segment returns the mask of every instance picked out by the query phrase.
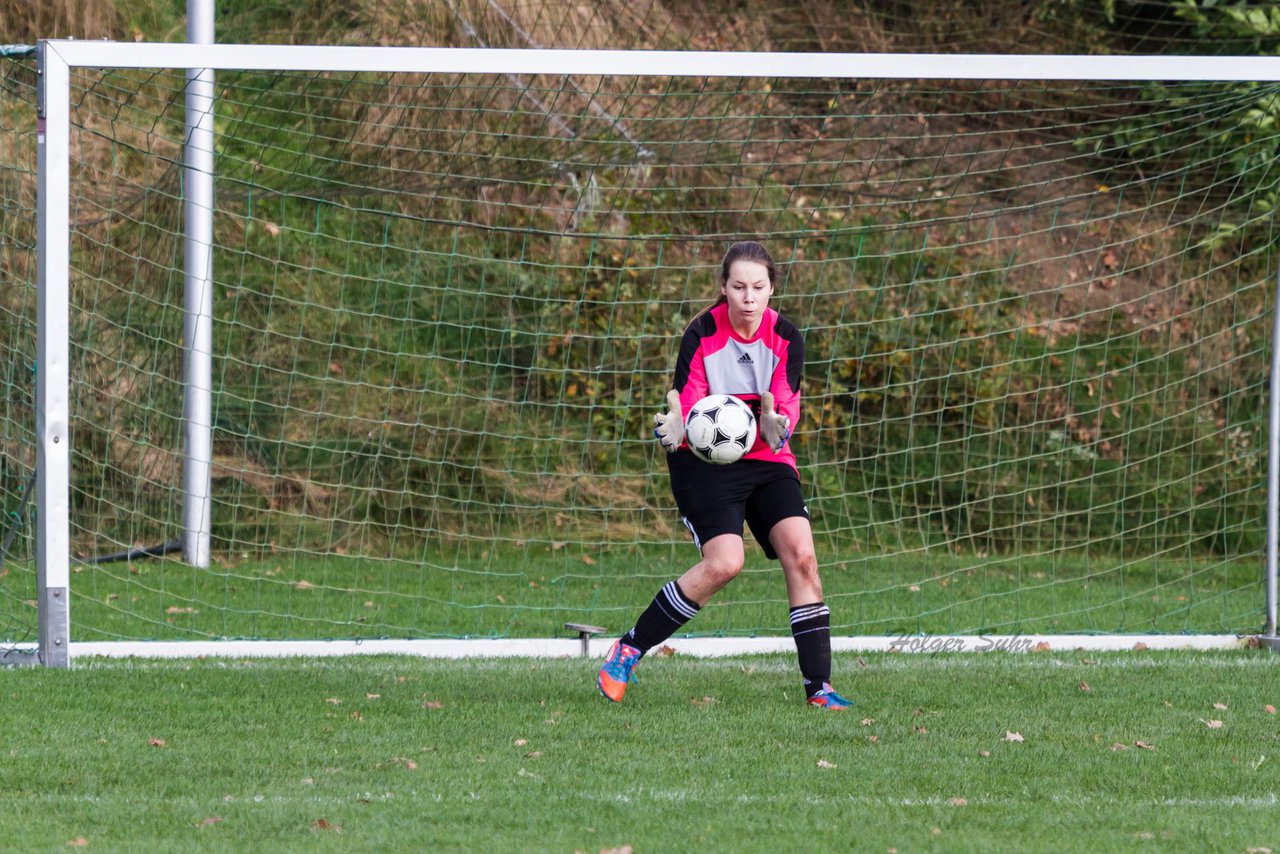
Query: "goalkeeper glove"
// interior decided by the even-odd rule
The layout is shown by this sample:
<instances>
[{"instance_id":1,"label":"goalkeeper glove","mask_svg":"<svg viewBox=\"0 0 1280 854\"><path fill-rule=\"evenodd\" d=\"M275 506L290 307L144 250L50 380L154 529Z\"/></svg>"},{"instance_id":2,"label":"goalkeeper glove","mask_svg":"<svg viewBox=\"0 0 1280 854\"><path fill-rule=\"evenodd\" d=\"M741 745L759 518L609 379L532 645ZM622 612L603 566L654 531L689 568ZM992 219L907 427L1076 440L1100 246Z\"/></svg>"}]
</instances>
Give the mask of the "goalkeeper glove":
<instances>
[{"instance_id":1,"label":"goalkeeper glove","mask_svg":"<svg viewBox=\"0 0 1280 854\"><path fill-rule=\"evenodd\" d=\"M654 434L664 449L669 453L676 451L684 441L684 426L679 392L673 389L667 393L666 399L669 411L655 415L654 420L655 425Z\"/></svg>"},{"instance_id":2,"label":"goalkeeper glove","mask_svg":"<svg viewBox=\"0 0 1280 854\"><path fill-rule=\"evenodd\" d=\"M791 434L790 421L788 417L775 411L773 393L766 392L761 395L761 415L759 421L759 429L761 437L775 453L779 452L785 444Z\"/></svg>"}]
</instances>

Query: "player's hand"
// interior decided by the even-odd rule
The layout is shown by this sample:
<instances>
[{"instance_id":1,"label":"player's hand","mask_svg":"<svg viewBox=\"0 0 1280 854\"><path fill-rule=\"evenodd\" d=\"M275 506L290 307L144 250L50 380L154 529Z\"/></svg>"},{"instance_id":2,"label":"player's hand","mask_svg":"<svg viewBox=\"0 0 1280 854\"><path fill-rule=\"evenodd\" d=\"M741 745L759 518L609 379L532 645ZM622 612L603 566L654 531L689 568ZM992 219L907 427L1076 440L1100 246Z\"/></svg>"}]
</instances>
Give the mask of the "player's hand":
<instances>
[{"instance_id":1,"label":"player's hand","mask_svg":"<svg viewBox=\"0 0 1280 854\"><path fill-rule=\"evenodd\" d=\"M759 421L759 429L761 437L775 453L779 452L786 443L791 433L790 421L788 417L775 411L774 396L769 392L764 392L761 397L761 415Z\"/></svg>"},{"instance_id":2,"label":"player's hand","mask_svg":"<svg viewBox=\"0 0 1280 854\"><path fill-rule=\"evenodd\" d=\"M654 420L654 435L665 450L669 453L676 451L684 441L684 424L679 393L673 389L666 394L668 412L655 415Z\"/></svg>"}]
</instances>

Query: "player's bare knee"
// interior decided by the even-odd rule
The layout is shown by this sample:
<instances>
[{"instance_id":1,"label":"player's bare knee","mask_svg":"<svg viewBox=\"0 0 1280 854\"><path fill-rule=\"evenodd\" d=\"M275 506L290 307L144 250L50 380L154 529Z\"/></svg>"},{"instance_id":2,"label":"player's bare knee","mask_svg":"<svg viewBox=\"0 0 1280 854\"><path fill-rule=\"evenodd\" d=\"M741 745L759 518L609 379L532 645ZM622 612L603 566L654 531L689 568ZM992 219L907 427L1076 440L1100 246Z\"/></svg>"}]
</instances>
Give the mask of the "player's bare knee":
<instances>
[{"instance_id":1,"label":"player's bare knee","mask_svg":"<svg viewBox=\"0 0 1280 854\"><path fill-rule=\"evenodd\" d=\"M718 558L705 562L706 571L720 587L737 577L743 567L743 558Z\"/></svg>"},{"instance_id":2,"label":"player's bare knee","mask_svg":"<svg viewBox=\"0 0 1280 854\"><path fill-rule=\"evenodd\" d=\"M815 584L819 582L819 568L816 556L813 552L807 551L798 555L792 563L790 570L791 574L799 580Z\"/></svg>"}]
</instances>

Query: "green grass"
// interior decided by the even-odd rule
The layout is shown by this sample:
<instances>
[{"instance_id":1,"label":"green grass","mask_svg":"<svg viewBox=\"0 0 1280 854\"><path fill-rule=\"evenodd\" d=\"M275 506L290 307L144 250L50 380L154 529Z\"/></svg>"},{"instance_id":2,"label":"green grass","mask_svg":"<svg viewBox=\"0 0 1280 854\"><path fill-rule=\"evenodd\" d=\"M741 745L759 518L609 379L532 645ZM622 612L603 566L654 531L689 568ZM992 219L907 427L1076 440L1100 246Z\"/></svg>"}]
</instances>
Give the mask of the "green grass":
<instances>
[{"instance_id":1,"label":"green grass","mask_svg":"<svg viewBox=\"0 0 1280 854\"><path fill-rule=\"evenodd\" d=\"M636 852L834 850L887 851L1225 851L1280 847L1275 763L1280 755L1280 720L1265 709L1280 703L1280 657L1260 650L1213 653L878 655L837 657L837 686L860 703L851 714L826 713L802 706L792 656L648 660L624 703L614 707L595 694L594 660L441 661L391 657L291 661L81 662L70 671L0 670L5 760L0 836L7 850L53 851L83 839L88 850L433 850L596 851L630 845Z\"/></svg>"},{"instance_id":2,"label":"green grass","mask_svg":"<svg viewBox=\"0 0 1280 854\"><path fill-rule=\"evenodd\" d=\"M620 548L592 553L576 545L531 544L522 549L493 547L482 554L442 553L422 563L282 555L279 560L230 562L219 558L209 570L196 570L173 559L75 567L71 575L73 639L80 641L138 639L428 637L558 637L565 622L590 622L619 633L629 627L662 584L680 574L697 553L692 547ZM1265 597L1260 559L1125 561L1078 557L1034 558L834 555L825 549L824 590L837 635L884 635L906 633L1254 633L1262 626ZM744 573L713 599L686 631L702 636L789 635L788 613L780 570L752 548ZM10 629L0 628L0 640L25 640L14 632L35 622L34 571L30 564L11 564L1 589L9 595Z\"/></svg>"}]
</instances>

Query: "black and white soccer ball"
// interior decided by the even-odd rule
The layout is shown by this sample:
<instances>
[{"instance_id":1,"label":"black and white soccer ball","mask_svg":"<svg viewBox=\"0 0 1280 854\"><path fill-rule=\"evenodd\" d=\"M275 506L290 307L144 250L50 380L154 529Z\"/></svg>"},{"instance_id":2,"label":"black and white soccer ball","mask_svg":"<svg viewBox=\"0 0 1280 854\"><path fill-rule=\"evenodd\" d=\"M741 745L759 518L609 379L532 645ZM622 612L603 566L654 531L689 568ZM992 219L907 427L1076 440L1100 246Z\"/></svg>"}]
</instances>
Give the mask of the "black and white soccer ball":
<instances>
[{"instance_id":1,"label":"black and white soccer ball","mask_svg":"<svg viewBox=\"0 0 1280 854\"><path fill-rule=\"evenodd\" d=\"M757 434L757 426L755 417L749 406L737 397L724 394L712 394L698 401L689 411L685 425L685 435L690 448L695 455L706 462L717 464L728 464L739 460L755 442Z\"/></svg>"}]
</instances>

